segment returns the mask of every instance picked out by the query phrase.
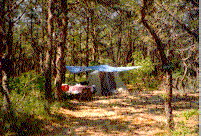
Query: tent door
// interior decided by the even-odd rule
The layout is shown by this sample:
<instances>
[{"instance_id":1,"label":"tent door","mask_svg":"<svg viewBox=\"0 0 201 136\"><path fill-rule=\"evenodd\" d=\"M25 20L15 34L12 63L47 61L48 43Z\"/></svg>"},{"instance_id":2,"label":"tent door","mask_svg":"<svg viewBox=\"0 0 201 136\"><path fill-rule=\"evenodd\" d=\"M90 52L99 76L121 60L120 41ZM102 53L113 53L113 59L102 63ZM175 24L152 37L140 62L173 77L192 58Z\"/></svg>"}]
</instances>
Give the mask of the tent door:
<instances>
[{"instance_id":1,"label":"tent door","mask_svg":"<svg viewBox=\"0 0 201 136\"><path fill-rule=\"evenodd\" d=\"M113 72L100 72L99 77L100 77L101 85L101 94L104 95L108 95L112 94L112 91L116 90L116 86L115 77Z\"/></svg>"}]
</instances>

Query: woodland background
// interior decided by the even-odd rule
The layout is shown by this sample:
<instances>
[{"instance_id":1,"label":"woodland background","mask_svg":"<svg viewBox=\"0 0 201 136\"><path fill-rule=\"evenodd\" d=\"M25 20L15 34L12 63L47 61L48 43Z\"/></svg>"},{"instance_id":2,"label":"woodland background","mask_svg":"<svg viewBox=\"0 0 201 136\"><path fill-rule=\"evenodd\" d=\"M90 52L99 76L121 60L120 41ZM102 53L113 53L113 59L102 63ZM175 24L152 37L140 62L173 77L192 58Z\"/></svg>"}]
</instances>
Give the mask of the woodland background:
<instances>
[{"instance_id":1,"label":"woodland background","mask_svg":"<svg viewBox=\"0 0 201 136\"><path fill-rule=\"evenodd\" d=\"M178 91L185 97L189 92L198 92L198 80L199 70L198 55L199 29L198 25L199 5L199 0L97 0L0 0L0 58L1 62L0 77L1 86L0 91L0 105L1 109L0 114L0 132L5 133L27 133L22 127L26 128L26 123L22 125L25 119L33 120L35 115L45 115L51 112L51 108L62 102L62 97L61 84L74 81L74 76L66 71L65 65L74 66L89 66L103 64L108 64L112 66L143 66L140 70L120 73L125 83L131 85L133 90L149 91L159 89L166 91L165 104L166 113L168 121L168 127L171 131L174 127L172 119L172 108L171 104L173 91ZM79 74L77 80L81 80L85 79L85 74Z\"/></svg>"}]
</instances>

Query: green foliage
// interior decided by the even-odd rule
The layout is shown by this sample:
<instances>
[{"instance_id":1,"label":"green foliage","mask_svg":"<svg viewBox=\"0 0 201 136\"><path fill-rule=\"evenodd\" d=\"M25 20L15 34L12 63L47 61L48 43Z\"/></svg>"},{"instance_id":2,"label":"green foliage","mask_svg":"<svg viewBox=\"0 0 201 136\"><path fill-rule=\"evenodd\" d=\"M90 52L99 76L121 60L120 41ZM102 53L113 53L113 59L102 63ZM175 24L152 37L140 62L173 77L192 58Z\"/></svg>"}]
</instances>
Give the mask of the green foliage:
<instances>
[{"instance_id":1,"label":"green foliage","mask_svg":"<svg viewBox=\"0 0 201 136\"><path fill-rule=\"evenodd\" d=\"M31 72L24 73L19 76L9 80L9 89L11 90L10 94L10 98L12 103L12 107L14 112L14 116L12 119L12 124L9 120L9 119L3 111L0 111L0 125L4 126L0 128L0 133L7 135L32 135L37 134L41 132L41 125L44 123L39 119L36 116L47 117L47 112L45 108L47 103L48 103L44 98L44 78L42 75L38 74L34 71L29 71ZM1 95L0 96L0 104L3 104L3 99ZM13 123L15 124L13 128Z\"/></svg>"},{"instance_id":2,"label":"green foliage","mask_svg":"<svg viewBox=\"0 0 201 136\"><path fill-rule=\"evenodd\" d=\"M188 135L192 135L196 136L197 135L198 136L198 132L197 131L198 127L196 126L192 132L192 128L188 127L185 122L186 121L179 121L177 125L178 127L178 129L174 131L172 131L172 136L182 136L180 135L184 136Z\"/></svg>"},{"instance_id":3,"label":"green foliage","mask_svg":"<svg viewBox=\"0 0 201 136\"><path fill-rule=\"evenodd\" d=\"M79 82L86 81L86 73L82 73L74 74L67 73L66 76L66 78L65 83L70 85L74 85Z\"/></svg>"},{"instance_id":4,"label":"green foliage","mask_svg":"<svg viewBox=\"0 0 201 136\"><path fill-rule=\"evenodd\" d=\"M195 115L199 115L198 110L194 109L192 110L188 110L183 112L183 116L184 116L186 120L189 120L189 118Z\"/></svg>"},{"instance_id":5,"label":"green foliage","mask_svg":"<svg viewBox=\"0 0 201 136\"><path fill-rule=\"evenodd\" d=\"M133 56L135 66L142 66L141 68L133 70L126 72L125 72L123 80L127 83L135 85L139 89L144 89L142 88L149 89L155 89L158 85L158 81L151 73L154 69L154 65L149 57L144 58L141 51L135 52L134 51L132 58ZM132 66L132 64L131 63L126 66Z\"/></svg>"},{"instance_id":6,"label":"green foliage","mask_svg":"<svg viewBox=\"0 0 201 136\"><path fill-rule=\"evenodd\" d=\"M113 61L111 59L105 58L103 58L99 60L99 63L102 64L109 64L107 65L112 64Z\"/></svg>"},{"instance_id":7,"label":"green foliage","mask_svg":"<svg viewBox=\"0 0 201 136\"><path fill-rule=\"evenodd\" d=\"M190 135L198 135L198 129L199 131L198 125L194 126L193 129L187 125L187 119L188 121L191 117L195 116L198 116L199 114L197 109L191 109L193 110L189 110L182 112L182 114L176 116L181 117L185 117L185 120L179 121L176 125L176 130L172 131L172 135L174 136L178 136L183 135L181 136Z\"/></svg>"},{"instance_id":8,"label":"green foliage","mask_svg":"<svg viewBox=\"0 0 201 136\"><path fill-rule=\"evenodd\" d=\"M137 70L140 71L141 74L139 75L148 75L154 70L154 66L150 58L151 57L148 57L144 58L142 51L136 51L138 52L134 52L132 57L134 58L134 64L137 66L141 66L143 67Z\"/></svg>"},{"instance_id":9,"label":"green foliage","mask_svg":"<svg viewBox=\"0 0 201 136\"><path fill-rule=\"evenodd\" d=\"M178 121L178 127L182 130L177 131L179 130L175 131L173 131L172 134L174 136L180 136L180 135L184 136L188 134L190 134L191 131L189 127L186 126L184 121L180 121L179 123Z\"/></svg>"},{"instance_id":10,"label":"green foliage","mask_svg":"<svg viewBox=\"0 0 201 136\"><path fill-rule=\"evenodd\" d=\"M184 70L182 69L176 69L173 73L173 79L178 80L178 84L177 86L178 90L179 90L184 93L185 92L194 92L198 90L199 88L199 83L198 78L193 77L193 75L191 78L191 74L190 76L188 72L186 76L184 76Z\"/></svg>"},{"instance_id":11,"label":"green foliage","mask_svg":"<svg viewBox=\"0 0 201 136\"><path fill-rule=\"evenodd\" d=\"M76 81L74 81L75 79L74 78L74 74L66 73L65 77L66 77L65 81L66 83L70 83L70 84Z\"/></svg>"},{"instance_id":12,"label":"green foliage","mask_svg":"<svg viewBox=\"0 0 201 136\"><path fill-rule=\"evenodd\" d=\"M93 61L92 61L88 64L91 66L99 65L99 62Z\"/></svg>"},{"instance_id":13,"label":"green foliage","mask_svg":"<svg viewBox=\"0 0 201 136\"><path fill-rule=\"evenodd\" d=\"M31 72L23 73L22 75L11 80L10 81L10 89L12 90L10 96L13 103L14 107L15 110L20 113L24 113L32 115L38 115L43 114L45 113L44 108L44 97L43 93L44 87L44 80L43 76L39 75L35 72L33 71L29 71Z\"/></svg>"}]
</instances>

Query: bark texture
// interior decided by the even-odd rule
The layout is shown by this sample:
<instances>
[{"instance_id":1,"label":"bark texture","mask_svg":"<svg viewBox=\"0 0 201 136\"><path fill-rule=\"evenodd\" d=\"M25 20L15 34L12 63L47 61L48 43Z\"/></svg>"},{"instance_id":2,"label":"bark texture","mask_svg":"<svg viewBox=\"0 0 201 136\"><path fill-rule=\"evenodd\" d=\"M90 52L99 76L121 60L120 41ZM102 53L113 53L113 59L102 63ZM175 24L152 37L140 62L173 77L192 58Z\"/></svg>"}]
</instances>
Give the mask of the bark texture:
<instances>
[{"instance_id":1,"label":"bark texture","mask_svg":"<svg viewBox=\"0 0 201 136\"><path fill-rule=\"evenodd\" d=\"M170 133L172 129L173 131L174 125L174 124L172 112L172 104L171 106L172 100L172 71L170 67L170 60L169 62L168 58L165 53L165 44L162 43L162 41L153 28L149 25L147 20L145 19L146 15L146 11L147 11L149 7L148 6L148 0L143 0L143 6L141 10L141 20L143 24L147 29L152 36L155 42L160 55L160 57L162 61L162 68L163 70L166 74L166 84L165 89L166 87L165 107L166 114L167 120L167 126Z\"/></svg>"}]
</instances>

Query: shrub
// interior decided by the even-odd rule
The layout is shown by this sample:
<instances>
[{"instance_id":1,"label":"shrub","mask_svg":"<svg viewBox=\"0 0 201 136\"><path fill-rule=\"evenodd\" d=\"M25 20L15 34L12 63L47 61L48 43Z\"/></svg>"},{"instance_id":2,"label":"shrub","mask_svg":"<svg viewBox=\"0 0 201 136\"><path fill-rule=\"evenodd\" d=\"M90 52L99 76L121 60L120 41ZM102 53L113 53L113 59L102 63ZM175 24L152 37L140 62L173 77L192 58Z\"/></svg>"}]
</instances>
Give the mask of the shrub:
<instances>
[{"instance_id":1,"label":"shrub","mask_svg":"<svg viewBox=\"0 0 201 136\"><path fill-rule=\"evenodd\" d=\"M37 115L44 114L44 105L45 101L44 96L44 77L38 74L34 71L31 71L29 72L24 73L18 77L14 78L15 79L10 80L10 89L12 90L10 95L12 103L13 103L14 107L15 110L20 113L25 113L31 115Z\"/></svg>"},{"instance_id":2,"label":"shrub","mask_svg":"<svg viewBox=\"0 0 201 136\"><path fill-rule=\"evenodd\" d=\"M30 71L22 74L18 77L12 78L14 79L9 79L9 83L10 97L12 104L12 108L14 112L13 122L9 120L9 119L3 111L0 111L0 127L0 132L1 134L12 135L26 135L38 133L40 132L40 125L44 123L39 119L37 119L37 116L40 116L47 117L46 114L45 106L47 105L47 102L44 98L44 78L42 75L38 74L34 71ZM3 98L1 94L0 95L0 106L2 106L3 102Z\"/></svg>"},{"instance_id":3,"label":"shrub","mask_svg":"<svg viewBox=\"0 0 201 136\"><path fill-rule=\"evenodd\" d=\"M140 52L134 52L132 57L134 58L134 62L135 66L142 66L141 68L133 70L128 71L123 74L123 79L125 83L132 84L137 87L143 89L149 89L153 88L154 89L158 86L159 82L158 81L151 73L154 69L154 64L152 62L150 57L143 58L142 52L138 51ZM126 66L132 66L132 63L131 63Z\"/></svg>"}]
</instances>

